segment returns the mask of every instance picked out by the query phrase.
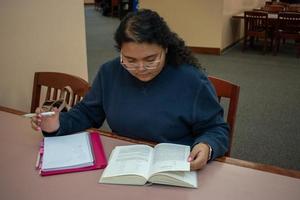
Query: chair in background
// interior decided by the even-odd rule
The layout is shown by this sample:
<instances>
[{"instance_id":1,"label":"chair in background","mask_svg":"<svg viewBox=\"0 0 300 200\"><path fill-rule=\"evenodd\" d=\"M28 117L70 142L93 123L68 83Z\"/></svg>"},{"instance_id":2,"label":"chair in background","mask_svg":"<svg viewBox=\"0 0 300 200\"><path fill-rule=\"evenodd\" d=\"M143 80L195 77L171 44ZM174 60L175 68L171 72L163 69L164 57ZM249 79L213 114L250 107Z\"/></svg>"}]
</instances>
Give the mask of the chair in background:
<instances>
[{"instance_id":1,"label":"chair in background","mask_svg":"<svg viewBox=\"0 0 300 200\"><path fill-rule=\"evenodd\" d=\"M124 16L126 16L128 12L134 11L133 10L133 0L120 0L119 7L119 19L122 20Z\"/></svg>"},{"instance_id":2,"label":"chair in background","mask_svg":"<svg viewBox=\"0 0 300 200\"><path fill-rule=\"evenodd\" d=\"M231 154L231 150L234 132L236 116L238 104L240 87L239 86L224 80L209 76L209 79L213 85L215 89L220 102L223 99L229 99L229 103L227 115L227 120L226 120L230 128L229 137L229 147L228 152L224 155L226 156L230 156Z\"/></svg>"},{"instance_id":3,"label":"chair in background","mask_svg":"<svg viewBox=\"0 0 300 200\"><path fill-rule=\"evenodd\" d=\"M286 2L278 1L275 0L275 2L274 0L272 4L275 5L280 5L285 7L285 8L289 6L290 5L292 4Z\"/></svg>"},{"instance_id":4,"label":"chair in background","mask_svg":"<svg viewBox=\"0 0 300 200\"><path fill-rule=\"evenodd\" d=\"M285 11L290 12L300 12L300 4L292 4L288 6Z\"/></svg>"},{"instance_id":5,"label":"chair in background","mask_svg":"<svg viewBox=\"0 0 300 200\"><path fill-rule=\"evenodd\" d=\"M94 0L94 4L95 10L96 10L100 11L101 9L102 0Z\"/></svg>"},{"instance_id":6,"label":"chair in background","mask_svg":"<svg viewBox=\"0 0 300 200\"><path fill-rule=\"evenodd\" d=\"M270 4L272 5L267 5L262 9L265 11L269 13L277 13L281 12L285 10L286 6L278 4Z\"/></svg>"},{"instance_id":7,"label":"chair in background","mask_svg":"<svg viewBox=\"0 0 300 200\"><path fill-rule=\"evenodd\" d=\"M57 100L61 98L62 91L64 94L64 98L68 106L71 107L81 100L88 91L90 87L88 82L81 78L76 76L63 73L55 72L36 72L34 76L33 90L32 95L31 112L35 112L35 110L39 105L47 100ZM45 99L41 99L43 98L43 90L45 93Z\"/></svg>"},{"instance_id":8,"label":"chair in background","mask_svg":"<svg viewBox=\"0 0 300 200\"><path fill-rule=\"evenodd\" d=\"M259 11L245 11L244 14L244 18L245 22L244 27L244 36L243 51L247 48L248 37L250 37L250 45L253 46L254 42L255 39L259 39L262 38L263 42L263 53L265 53L267 48L268 42L268 14L267 12ZM271 47L273 42L271 38Z\"/></svg>"},{"instance_id":9,"label":"chair in background","mask_svg":"<svg viewBox=\"0 0 300 200\"><path fill-rule=\"evenodd\" d=\"M119 15L119 2L122 0L101 0L102 15L105 16L118 17Z\"/></svg>"},{"instance_id":10,"label":"chair in background","mask_svg":"<svg viewBox=\"0 0 300 200\"><path fill-rule=\"evenodd\" d=\"M278 14L278 22L276 30L275 43L275 47L273 50L274 55L276 55L279 50L279 48L281 40L294 40L297 51L297 55L299 58L300 54L300 13L294 12L282 12Z\"/></svg>"},{"instance_id":11,"label":"chair in background","mask_svg":"<svg viewBox=\"0 0 300 200\"><path fill-rule=\"evenodd\" d=\"M120 0L111 0L111 16L114 16L119 17L120 7Z\"/></svg>"},{"instance_id":12,"label":"chair in background","mask_svg":"<svg viewBox=\"0 0 300 200\"><path fill-rule=\"evenodd\" d=\"M273 2L271 1L266 1L265 4L265 6L272 5Z\"/></svg>"}]
</instances>

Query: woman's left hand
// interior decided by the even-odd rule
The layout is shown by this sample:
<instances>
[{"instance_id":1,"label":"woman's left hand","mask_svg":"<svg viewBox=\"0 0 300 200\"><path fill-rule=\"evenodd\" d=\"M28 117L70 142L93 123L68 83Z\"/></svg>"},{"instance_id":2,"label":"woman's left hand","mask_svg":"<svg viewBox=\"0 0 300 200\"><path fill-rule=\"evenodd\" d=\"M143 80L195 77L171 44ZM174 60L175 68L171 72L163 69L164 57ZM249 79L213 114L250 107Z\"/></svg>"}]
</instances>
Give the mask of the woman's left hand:
<instances>
[{"instance_id":1,"label":"woman's left hand","mask_svg":"<svg viewBox=\"0 0 300 200\"><path fill-rule=\"evenodd\" d=\"M193 170L198 170L204 168L207 163L209 155L209 147L207 144L203 143L198 143L200 144L195 145L192 150L188 158L188 160L190 163L190 169Z\"/></svg>"}]
</instances>

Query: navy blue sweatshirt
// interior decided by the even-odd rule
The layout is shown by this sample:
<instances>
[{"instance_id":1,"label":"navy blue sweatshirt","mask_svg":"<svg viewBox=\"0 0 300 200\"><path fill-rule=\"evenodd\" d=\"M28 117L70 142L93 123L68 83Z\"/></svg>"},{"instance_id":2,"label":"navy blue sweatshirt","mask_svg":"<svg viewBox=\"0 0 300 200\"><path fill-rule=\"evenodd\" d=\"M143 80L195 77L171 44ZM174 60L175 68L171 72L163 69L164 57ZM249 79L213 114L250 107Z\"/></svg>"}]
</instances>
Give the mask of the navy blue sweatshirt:
<instances>
[{"instance_id":1,"label":"navy blue sweatshirt","mask_svg":"<svg viewBox=\"0 0 300 200\"><path fill-rule=\"evenodd\" d=\"M177 67L168 65L164 66L163 70L153 79L148 82L143 82L134 77L125 69L120 64L119 57L102 66L96 76L91 89L82 101L75 106L68 112L60 114L60 128L56 135L63 135L78 132L92 127L99 128L105 119L114 133L131 138L148 140L158 142L178 143L192 146L200 142L208 143L212 147L213 151L212 159L224 155L228 148L228 135L229 129L223 118L223 110L218 101L214 89L204 73L195 67L188 65L182 65Z\"/></svg>"}]
</instances>

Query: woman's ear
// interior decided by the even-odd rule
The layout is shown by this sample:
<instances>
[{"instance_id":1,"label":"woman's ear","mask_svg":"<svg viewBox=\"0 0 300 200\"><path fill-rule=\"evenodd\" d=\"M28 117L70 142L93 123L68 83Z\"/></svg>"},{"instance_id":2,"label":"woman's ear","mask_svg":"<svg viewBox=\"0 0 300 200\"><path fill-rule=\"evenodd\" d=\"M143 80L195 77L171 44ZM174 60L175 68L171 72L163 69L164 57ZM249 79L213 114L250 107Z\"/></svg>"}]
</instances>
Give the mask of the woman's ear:
<instances>
[{"instance_id":1,"label":"woman's ear","mask_svg":"<svg viewBox=\"0 0 300 200\"><path fill-rule=\"evenodd\" d=\"M165 51L166 55L168 51L168 48L166 48Z\"/></svg>"}]
</instances>

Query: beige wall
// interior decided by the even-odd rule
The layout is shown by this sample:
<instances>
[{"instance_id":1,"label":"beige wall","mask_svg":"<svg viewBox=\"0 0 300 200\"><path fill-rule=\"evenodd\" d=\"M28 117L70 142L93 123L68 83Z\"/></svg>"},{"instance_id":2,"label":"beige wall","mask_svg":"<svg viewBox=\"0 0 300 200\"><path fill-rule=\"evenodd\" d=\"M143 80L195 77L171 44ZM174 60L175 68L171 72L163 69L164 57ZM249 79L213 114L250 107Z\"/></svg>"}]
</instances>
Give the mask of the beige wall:
<instances>
[{"instance_id":1,"label":"beige wall","mask_svg":"<svg viewBox=\"0 0 300 200\"><path fill-rule=\"evenodd\" d=\"M14 0L1 0L0 3L0 61L0 105L24 111L30 111L33 79L34 72L39 71L59 71L77 75L87 80L87 65L84 18L84 9L82 0L53 0L49 1L43 0L28 0L24 1Z\"/></svg>"},{"instance_id":2,"label":"beige wall","mask_svg":"<svg viewBox=\"0 0 300 200\"><path fill-rule=\"evenodd\" d=\"M234 42L240 39L243 35L243 20L235 19L234 21L232 18L233 15L240 13L246 10L249 10L263 6L265 4L265 0L223 0L223 11L222 22L223 20L222 27L222 40L221 49L223 49L227 47L233 43Z\"/></svg>"},{"instance_id":3,"label":"beige wall","mask_svg":"<svg viewBox=\"0 0 300 200\"><path fill-rule=\"evenodd\" d=\"M85 5L86 4L89 4L94 3L94 0L84 0Z\"/></svg>"},{"instance_id":4,"label":"beige wall","mask_svg":"<svg viewBox=\"0 0 300 200\"><path fill-rule=\"evenodd\" d=\"M222 16L222 0L211 0L213 1L200 0L176 1L172 0L140 0L140 8L147 8L152 9L158 12L167 22L173 31L179 34L186 42L188 46L205 47L219 48L221 45L221 35L222 27L221 25L222 21L220 20Z\"/></svg>"},{"instance_id":5,"label":"beige wall","mask_svg":"<svg viewBox=\"0 0 300 200\"><path fill-rule=\"evenodd\" d=\"M265 0L210 0L212 1L204 0L189 0L185 1L163 0L140 0L140 8L147 8L155 10L165 19L172 29L180 35L186 42L188 46L201 47L218 48L223 49L241 37L241 22L232 22L231 16L244 10L257 7L265 2Z\"/></svg>"}]
</instances>

